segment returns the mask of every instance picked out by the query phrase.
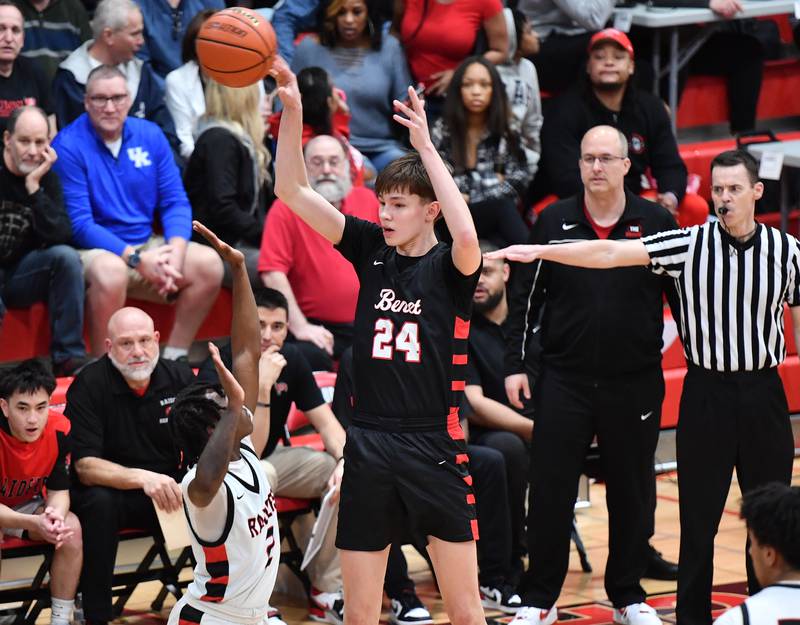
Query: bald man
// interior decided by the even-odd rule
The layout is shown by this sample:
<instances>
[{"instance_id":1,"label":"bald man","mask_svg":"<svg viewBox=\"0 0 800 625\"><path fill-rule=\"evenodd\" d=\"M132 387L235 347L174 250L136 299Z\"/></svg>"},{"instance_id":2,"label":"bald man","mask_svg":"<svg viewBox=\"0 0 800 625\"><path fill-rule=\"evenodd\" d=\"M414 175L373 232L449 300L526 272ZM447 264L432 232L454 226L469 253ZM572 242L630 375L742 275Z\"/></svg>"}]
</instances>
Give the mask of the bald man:
<instances>
[{"instance_id":1,"label":"bald man","mask_svg":"<svg viewBox=\"0 0 800 625\"><path fill-rule=\"evenodd\" d=\"M111 586L120 528L132 527L157 531L158 525L154 505L165 511L179 510L182 504L179 484L180 460L171 437L169 410L178 392L194 380L193 372L185 362L159 359L159 336L149 315L137 308L124 307L114 313L108 322L104 356L84 368L69 388L65 413L72 423L72 461L78 479L73 482L74 509L84 528L84 566L81 577L84 611L88 625L105 623L112 619Z\"/></svg>"},{"instance_id":2,"label":"bald man","mask_svg":"<svg viewBox=\"0 0 800 625\"><path fill-rule=\"evenodd\" d=\"M620 625L661 625L639 582L645 571L653 505L653 457L658 438L664 386L661 364L664 280L643 268L599 270L580 269L541 260L514 268L507 321L506 388L510 404L521 408L520 393L530 398L532 389L536 422L532 439L528 520L529 565L519 589L523 605L511 625L551 625L558 619L555 605L567 572L575 495L588 447L597 436L606 485L609 516L609 554L605 574L605 589L614 607L613 621ZM626 191L623 180L630 167L626 136L611 126L595 126L583 136L578 162L585 191L543 210L532 231L531 242L548 243L600 239L633 239L678 227L667 209ZM534 388L529 388L524 366L525 344L537 328L542 346L541 371Z\"/></svg>"},{"instance_id":3,"label":"bald man","mask_svg":"<svg viewBox=\"0 0 800 625\"><path fill-rule=\"evenodd\" d=\"M331 370L333 357L337 359L352 342L352 328L359 285L354 269L333 247L331 243L311 229L280 200L276 200L268 213L263 233L258 268L264 285L282 292L289 304L289 329L299 348L314 370ZM363 187L352 187L348 159L341 142L329 135L320 135L309 140L304 149L304 159L311 187L343 213L378 223L378 199L372 191Z\"/></svg>"}]
</instances>

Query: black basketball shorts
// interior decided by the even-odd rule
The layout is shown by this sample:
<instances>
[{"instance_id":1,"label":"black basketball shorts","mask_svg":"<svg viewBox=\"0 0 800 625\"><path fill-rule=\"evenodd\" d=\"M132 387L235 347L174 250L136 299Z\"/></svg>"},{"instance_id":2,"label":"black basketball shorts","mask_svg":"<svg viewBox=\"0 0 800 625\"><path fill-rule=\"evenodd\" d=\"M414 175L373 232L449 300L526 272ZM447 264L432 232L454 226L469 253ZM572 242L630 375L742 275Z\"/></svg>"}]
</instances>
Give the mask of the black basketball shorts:
<instances>
[{"instance_id":1,"label":"black basketball shorts","mask_svg":"<svg viewBox=\"0 0 800 625\"><path fill-rule=\"evenodd\" d=\"M475 500L464 441L452 439L445 428L440 431L389 432L350 425L344 450L345 468L340 501L336 546L341 549L361 551L379 551L393 542L431 536L450 542L463 542L478 539L478 533Z\"/></svg>"}]
</instances>

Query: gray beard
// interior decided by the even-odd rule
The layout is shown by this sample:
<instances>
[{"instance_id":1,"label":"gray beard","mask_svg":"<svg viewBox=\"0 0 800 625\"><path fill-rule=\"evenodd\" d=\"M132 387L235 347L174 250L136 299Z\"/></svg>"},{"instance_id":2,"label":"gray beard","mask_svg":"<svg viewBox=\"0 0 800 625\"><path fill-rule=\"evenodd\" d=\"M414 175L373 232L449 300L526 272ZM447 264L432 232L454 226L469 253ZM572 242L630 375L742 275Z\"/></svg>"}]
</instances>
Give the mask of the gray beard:
<instances>
[{"instance_id":1,"label":"gray beard","mask_svg":"<svg viewBox=\"0 0 800 625\"><path fill-rule=\"evenodd\" d=\"M312 187L326 200L332 204L340 204L347 196L352 188L352 182L348 176L336 178L336 181L327 179L320 181L316 180L312 183Z\"/></svg>"},{"instance_id":2,"label":"gray beard","mask_svg":"<svg viewBox=\"0 0 800 625\"><path fill-rule=\"evenodd\" d=\"M159 354L157 353L146 368L142 369L136 369L126 364L124 364L118 361L109 353L108 354L109 358L114 367L120 372L125 379L138 382L145 381L149 379L157 364L159 359Z\"/></svg>"}]
</instances>

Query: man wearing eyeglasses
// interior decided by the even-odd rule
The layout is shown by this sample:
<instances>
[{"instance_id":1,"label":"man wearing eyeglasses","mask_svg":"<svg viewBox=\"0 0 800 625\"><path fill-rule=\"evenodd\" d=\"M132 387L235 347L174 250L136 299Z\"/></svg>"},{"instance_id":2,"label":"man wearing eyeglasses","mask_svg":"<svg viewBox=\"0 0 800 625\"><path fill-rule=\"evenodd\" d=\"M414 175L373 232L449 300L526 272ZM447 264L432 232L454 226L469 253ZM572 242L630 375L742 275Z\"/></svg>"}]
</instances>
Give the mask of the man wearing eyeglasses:
<instances>
[{"instance_id":1,"label":"man wearing eyeglasses","mask_svg":"<svg viewBox=\"0 0 800 625\"><path fill-rule=\"evenodd\" d=\"M128 116L131 100L124 75L116 67L100 66L89 73L84 101L86 112L59 133L53 145L60 156L55 167L62 180L66 207L72 223L73 241L80 251L87 291L86 305L92 354L102 356L107 325L114 312L123 307L127 297L175 304L175 322L161 357L174 360L185 357L198 329L215 301L222 279L222 261L212 248L191 242L191 208L166 138L155 123ZM157 213L164 236L153 233Z\"/></svg>"},{"instance_id":2,"label":"man wearing eyeglasses","mask_svg":"<svg viewBox=\"0 0 800 625\"><path fill-rule=\"evenodd\" d=\"M263 233L258 268L264 285L278 290L285 295L289 303L289 329L314 370L331 370L333 358L337 358L351 343L359 282L351 264L343 259L328 241L311 229L280 200L276 200L268 213ZM352 187L348 160L343 144L332 136L320 135L309 140L305 147L305 163L312 188L345 214L378 223L378 200L372 191L363 187Z\"/></svg>"},{"instance_id":3,"label":"man wearing eyeglasses","mask_svg":"<svg viewBox=\"0 0 800 625\"><path fill-rule=\"evenodd\" d=\"M653 458L659 433L664 384L661 367L663 316L662 298L668 282L643 268L600 270L577 269L548 261L514 267L507 320L506 389L512 405L521 406L520 393L532 397L524 367L526 342L533 336L535 323L542 346L541 372L532 391L535 410L528 515L529 566L518 589L524 607L518 611L511 625L550 625L557 620L556 602L567 572L575 495L589 445L597 437L606 484L609 515L609 553L605 576L606 592L614 607L614 622L623 625L660 625L656 612L644 602L646 595L639 581L646 569L652 512ZM578 162L584 191L550 206L540 214L529 239L540 244L599 239L634 239L677 227L674 219L665 208L634 195L623 186L630 167L627 137L611 126L595 126L583 136Z\"/></svg>"}]
</instances>

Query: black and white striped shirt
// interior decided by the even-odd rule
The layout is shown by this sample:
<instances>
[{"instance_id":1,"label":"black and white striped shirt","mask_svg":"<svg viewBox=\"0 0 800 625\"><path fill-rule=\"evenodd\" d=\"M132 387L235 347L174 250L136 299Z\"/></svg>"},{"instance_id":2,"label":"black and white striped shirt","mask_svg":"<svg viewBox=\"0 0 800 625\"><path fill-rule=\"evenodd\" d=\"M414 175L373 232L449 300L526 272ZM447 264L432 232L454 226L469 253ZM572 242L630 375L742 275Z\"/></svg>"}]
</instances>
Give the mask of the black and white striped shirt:
<instances>
[{"instance_id":1,"label":"black and white striped shirt","mask_svg":"<svg viewBox=\"0 0 800 625\"><path fill-rule=\"evenodd\" d=\"M669 275L675 279L679 294L681 310L680 331L687 361L703 368L725 372L757 370L776 366L785 359L786 351L783 317L784 302L793 307L800 305L800 249L798 240L773 228L759 224L754 235L744 244L738 242L722 229L718 221L689 228L658 233L642 239L651 260L651 269L656 273Z\"/></svg>"}]
</instances>

